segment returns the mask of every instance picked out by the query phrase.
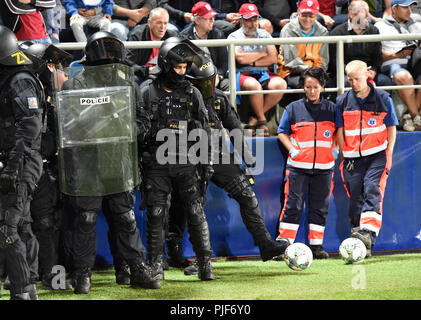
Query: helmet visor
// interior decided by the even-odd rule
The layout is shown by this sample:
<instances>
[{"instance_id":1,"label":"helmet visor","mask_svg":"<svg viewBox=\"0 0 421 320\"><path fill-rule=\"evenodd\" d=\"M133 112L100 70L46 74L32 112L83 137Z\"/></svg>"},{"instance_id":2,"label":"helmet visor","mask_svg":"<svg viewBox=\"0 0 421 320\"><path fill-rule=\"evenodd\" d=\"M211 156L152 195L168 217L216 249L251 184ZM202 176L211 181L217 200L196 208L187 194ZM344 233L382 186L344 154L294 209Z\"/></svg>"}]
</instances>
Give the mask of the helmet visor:
<instances>
[{"instance_id":1,"label":"helmet visor","mask_svg":"<svg viewBox=\"0 0 421 320\"><path fill-rule=\"evenodd\" d=\"M171 49L168 53L168 57L174 66L179 63L186 62L190 62L194 63L198 66L202 64L201 54L203 54L202 50L190 42L184 41Z\"/></svg>"},{"instance_id":2,"label":"helmet visor","mask_svg":"<svg viewBox=\"0 0 421 320\"><path fill-rule=\"evenodd\" d=\"M118 40L110 38L104 38L96 41L86 48L86 52L87 60L91 63L101 62L105 61L116 62L121 62L124 58L125 51L124 49L124 45Z\"/></svg>"},{"instance_id":3,"label":"helmet visor","mask_svg":"<svg viewBox=\"0 0 421 320\"><path fill-rule=\"evenodd\" d=\"M193 84L193 85L199 89L203 97L203 99L208 99L214 96L215 83L216 75L207 78L201 79L190 79L190 80Z\"/></svg>"}]
</instances>

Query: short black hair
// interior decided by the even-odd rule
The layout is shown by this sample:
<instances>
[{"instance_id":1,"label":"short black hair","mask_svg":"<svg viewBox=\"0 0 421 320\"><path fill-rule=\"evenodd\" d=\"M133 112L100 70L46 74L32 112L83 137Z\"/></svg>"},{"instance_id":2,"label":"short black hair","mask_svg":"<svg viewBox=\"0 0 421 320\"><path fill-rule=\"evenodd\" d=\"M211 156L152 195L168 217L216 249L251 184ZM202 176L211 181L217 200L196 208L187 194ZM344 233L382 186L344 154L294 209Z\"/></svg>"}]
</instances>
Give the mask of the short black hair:
<instances>
[{"instance_id":1,"label":"short black hair","mask_svg":"<svg viewBox=\"0 0 421 320\"><path fill-rule=\"evenodd\" d=\"M302 73L300 80L300 83L301 87L304 87L304 82L307 77L311 77L317 79L322 87L325 87L326 83L327 83L328 77L327 73L325 72L323 68L314 67L310 67Z\"/></svg>"}]
</instances>

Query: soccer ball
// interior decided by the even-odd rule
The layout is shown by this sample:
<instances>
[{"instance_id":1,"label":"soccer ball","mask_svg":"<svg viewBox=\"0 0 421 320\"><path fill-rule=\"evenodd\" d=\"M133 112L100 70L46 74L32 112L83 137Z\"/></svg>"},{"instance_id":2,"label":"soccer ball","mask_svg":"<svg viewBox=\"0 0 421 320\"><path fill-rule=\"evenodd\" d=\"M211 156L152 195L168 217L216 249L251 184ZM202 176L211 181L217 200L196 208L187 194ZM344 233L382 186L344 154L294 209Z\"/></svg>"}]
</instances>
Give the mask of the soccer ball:
<instances>
[{"instance_id":1,"label":"soccer ball","mask_svg":"<svg viewBox=\"0 0 421 320\"><path fill-rule=\"evenodd\" d=\"M292 269L298 271L302 271L310 267L312 263L313 259L313 255L311 250L308 246L303 243L292 243L285 251L285 261L288 266Z\"/></svg>"},{"instance_id":2,"label":"soccer ball","mask_svg":"<svg viewBox=\"0 0 421 320\"><path fill-rule=\"evenodd\" d=\"M339 248L339 251L343 260L348 264L356 264L361 263L364 259L366 255L367 251L365 246L363 242L359 239L350 237L350 238L345 239L341 244Z\"/></svg>"}]
</instances>

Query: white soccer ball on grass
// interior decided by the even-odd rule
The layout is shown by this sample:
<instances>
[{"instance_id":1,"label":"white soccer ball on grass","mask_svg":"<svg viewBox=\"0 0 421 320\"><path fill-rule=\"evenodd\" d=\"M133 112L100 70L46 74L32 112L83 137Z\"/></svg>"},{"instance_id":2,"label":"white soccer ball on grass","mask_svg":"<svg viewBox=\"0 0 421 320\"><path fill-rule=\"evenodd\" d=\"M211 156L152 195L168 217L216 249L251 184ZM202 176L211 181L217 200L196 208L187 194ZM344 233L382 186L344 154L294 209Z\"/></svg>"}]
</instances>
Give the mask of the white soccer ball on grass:
<instances>
[{"instance_id":1,"label":"white soccer ball on grass","mask_svg":"<svg viewBox=\"0 0 421 320\"><path fill-rule=\"evenodd\" d=\"M367 252L367 250L363 242L359 239L350 237L342 241L341 245L340 243L339 251L342 258L347 264L357 264L362 262L366 256Z\"/></svg>"},{"instance_id":2,"label":"white soccer ball on grass","mask_svg":"<svg viewBox=\"0 0 421 320\"><path fill-rule=\"evenodd\" d=\"M313 255L311 250L308 246L303 243L293 243L285 250L284 259L287 265L292 269L298 271L302 271L310 267L312 263L313 259Z\"/></svg>"}]
</instances>

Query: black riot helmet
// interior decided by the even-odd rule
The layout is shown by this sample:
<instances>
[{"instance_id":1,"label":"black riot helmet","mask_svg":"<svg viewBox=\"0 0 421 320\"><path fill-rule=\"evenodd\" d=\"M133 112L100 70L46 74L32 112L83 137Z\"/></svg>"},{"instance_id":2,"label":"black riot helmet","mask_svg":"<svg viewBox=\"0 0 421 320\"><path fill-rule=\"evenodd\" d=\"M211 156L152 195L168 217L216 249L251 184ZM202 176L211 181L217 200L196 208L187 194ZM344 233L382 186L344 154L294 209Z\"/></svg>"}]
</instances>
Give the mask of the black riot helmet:
<instances>
[{"instance_id":1,"label":"black riot helmet","mask_svg":"<svg viewBox=\"0 0 421 320\"><path fill-rule=\"evenodd\" d=\"M52 44L44 43L32 43L28 41L21 44L22 51L30 57L34 64L32 69L37 73L41 73L45 71L48 63L53 63L57 67L61 69L68 67L73 58L72 55L63 50L58 48Z\"/></svg>"},{"instance_id":2,"label":"black riot helmet","mask_svg":"<svg viewBox=\"0 0 421 320\"><path fill-rule=\"evenodd\" d=\"M125 57L125 48L123 43L118 37L113 34L109 32L104 31L100 31L93 34L87 41L85 48L85 57L80 61L83 63L89 65L96 65L116 63L120 63L124 61Z\"/></svg>"},{"instance_id":3,"label":"black riot helmet","mask_svg":"<svg viewBox=\"0 0 421 320\"><path fill-rule=\"evenodd\" d=\"M23 66L32 64L32 61L20 50L15 34L9 29L5 27L0 25L0 65L3 66L10 67Z\"/></svg>"},{"instance_id":4,"label":"black riot helmet","mask_svg":"<svg viewBox=\"0 0 421 320\"><path fill-rule=\"evenodd\" d=\"M31 41L26 41L22 43L19 46L22 52L32 61L32 66L31 64L30 69L34 72L39 74L45 70L47 63L46 61L42 59L42 54L41 56L32 54L29 50L29 48L35 44ZM42 46L45 44L37 44Z\"/></svg>"},{"instance_id":5,"label":"black riot helmet","mask_svg":"<svg viewBox=\"0 0 421 320\"><path fill-rule=\"evenodd\" d=\"M187 63L187 68L186 73L188 73L192 64L201 65L201 55L205 53L189 40L176 37L171 37L162 42L157 59L157 66L149 73L152 75L157 75L160 80L167 88L175 90L180 87L183 87L190 83L185 80L185 74L178 74L174 69L175 66L181 63Z\"/></svg>"},{"instance_id":6,"label":"black riot helmet","mask_svg":"<svg viewBox=\"0 0 421 320\"><path fill-rule=\"evenodd\" d=\"M193 85L199 89L202 95L205 100L210 98L214 96L215 88L215 82L217 70L210 57L206 54L202 56L202 64L200 65L193 64L185 78L189 79L193 84Z\"/></svg>"},{"instance_id":7,"label":"black riot helmet","mask_svg":"<svg viewBox=\"0 0 421 320\"><path fill-rule=\"evenodd\" d=\"M162 73L167 73L179 63L188 63L188 67L193 63L197 64L197 65L201 64L201 59L200 57L204 52L190 41L191 40L186 39L182 39L178 37L170 37L163 42L160 48L157 60L158 72Z\"/></svg>"}]
</instances>

